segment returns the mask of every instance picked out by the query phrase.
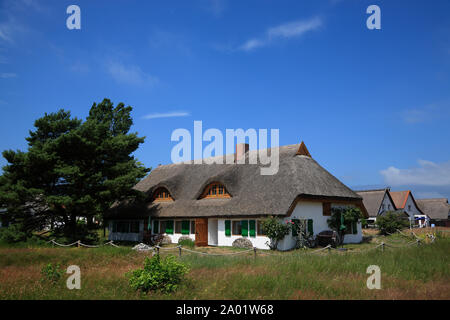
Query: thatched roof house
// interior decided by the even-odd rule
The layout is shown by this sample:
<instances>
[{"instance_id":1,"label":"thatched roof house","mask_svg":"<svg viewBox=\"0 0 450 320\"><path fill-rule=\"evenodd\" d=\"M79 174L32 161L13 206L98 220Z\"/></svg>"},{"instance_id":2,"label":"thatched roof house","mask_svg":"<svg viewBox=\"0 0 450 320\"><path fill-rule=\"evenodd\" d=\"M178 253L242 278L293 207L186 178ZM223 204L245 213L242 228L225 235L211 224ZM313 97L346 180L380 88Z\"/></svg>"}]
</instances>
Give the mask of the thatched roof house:
<instances>
[{"instance_id":1,"label":"thatched roof house","mask_svg":"<svg viewBox=\"0 0 450 320\"><path fill-rule=\"evenodd\" d=\"M379 215L386 211L393 211L397 210L393 200L390 195L389 188L382 189L366 190L354 191L363 198L363 203L367 211L370 218L375 218Z\"/></svg>"},{"instance_id":2,"label":"thatched roof house","mask_svg":"<svg viewBox=\"0 0 450 320\"><path fill-rule=\"evenodd\" d=\"M273 175L260 175L260 164L195 164L191 161L183 163L158 166L144 179L134 187L138 190L144 192L147 196L148 201L144 203L122 203L114 205L108 216L109 220L128 219L142 219L146 222L149 217L154 221L177 220L195 220L204 219L213 230L220 229L224 220L245 219L251 224L260 218L270 216L291 217L300 202L318 204L320 208L320 217L323 221L322 205L326 208L332 204L341 204L357 206L367 215L361 197L346 186L321 166L311 157L304 143L279 147L279 171ZM232 157L243 156L247 159L259 151L248 151L248 144L244 154L227 155L222 157ZM161 225L150 228L160 231ZM155 201L155 199L164 199L167 201ZM210 192L211 185L216 186ZM223 196L218 196L221 189ZM213 227L210 221L215 221Z\"/></svg>"},{"instance_id":3,"label":"thatched roof house","mask_svg":"<svg viewBox=\"0 0 450 320\"><path fill-rule=\"evenodd\" d=\"M429 199L420 199L416 200L417 204L426 215L428 215L432 223L443 225L447 225L450 214L450 206L446 198L433 198Z\"/></svg>"}]
</instances>

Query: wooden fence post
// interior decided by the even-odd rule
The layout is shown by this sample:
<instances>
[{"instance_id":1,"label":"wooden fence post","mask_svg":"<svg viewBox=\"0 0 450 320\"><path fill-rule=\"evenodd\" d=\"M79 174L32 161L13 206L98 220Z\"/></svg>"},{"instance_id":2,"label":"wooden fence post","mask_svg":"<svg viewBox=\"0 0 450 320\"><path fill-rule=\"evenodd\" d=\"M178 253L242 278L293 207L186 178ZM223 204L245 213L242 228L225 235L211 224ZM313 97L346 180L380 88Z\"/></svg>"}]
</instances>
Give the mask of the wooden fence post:
<instances>
[{"instance_id":1,"label":"wooden fence post","mask_svg":"<svg viewBox=\"0 0 450 320\"><path fill-rule=\"evenodd\" d=\"M254 258L256 261L256 247L253 247L254 254Z\"/></svg>"},{"instance_id":2,"label":"wooden fence post","mask_svg":"<svg viewBox=\"0 0 450 320\"><path fill-rule=\"evenodd\" d=\"M158 246L156 246L157 251L157 255L159 255L159 251L160 247Z\"/></svg>"},{"instance_id":3,"label":"wooden fence post","mask_svg":"<svg viewBox=\"0 0 450 320\"><path fill-rule=\"evenodd\" d=\"M385 244L386 243L382 242L381 245L382 252L384 252Z\"/></svg>"},{"instance_id":4,"label":"wooden fence post","mask_svg":"<svg viewBox=\"0 0 450 320\"><path fill-rule=\"evenodd\" d=\"M332 252L331 251L331 245L329 245L327 246L328 250L328 253Z\"/></svg>"},{"instance_id":5,"label":"wooden fence post","mask_svg":"<svg viewBox=\"0 0 450 320\"><path fill-rule=\"evenodd\" d=\"M80 240L78 240L77 243L77 247L80 247Z\"/></svg>"},{"instance_id":6,"label":"wooden fence post","mask_svg":"<svg viewBox=\"0 0 450 320\"><path fill-rule=\"evenodd\" d=\"M179 257L183 256L182 255L182 249L181 245L178 246L179 252Z\"/></svg>"}]
</instances>

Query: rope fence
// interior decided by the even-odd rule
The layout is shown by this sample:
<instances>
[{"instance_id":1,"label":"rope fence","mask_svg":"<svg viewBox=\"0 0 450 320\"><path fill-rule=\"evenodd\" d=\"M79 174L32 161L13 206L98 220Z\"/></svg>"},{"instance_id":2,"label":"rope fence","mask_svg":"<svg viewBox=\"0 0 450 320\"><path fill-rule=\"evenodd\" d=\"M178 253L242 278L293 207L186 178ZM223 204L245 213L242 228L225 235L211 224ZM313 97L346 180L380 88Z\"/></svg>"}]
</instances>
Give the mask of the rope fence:
<instances>
[{"instance_id":1,"label":"rope fence","mask_svg":"<svg viewBox=\"0 0 450 320\"><path fill-rule=\"evenodd\" d=\"M341 253L363 253L381 248L381 251L384 252L386 247L393 248L403 248L415 245L420 246L424 240L411 232L413 236L414 240L402 245L398 244L401 240L388 239L395 244L383 242L373 247L360 250L353 250L334 248L330 245L322 248L307 252L303 254L316 254L327 250L330 254L332 250ZM182 257L182 251L205 256L235 256L253 251L256 260L257 250L256 247L241 251L228 253L211 253L193 250L180 246L163 248L157 245L155 246L150 246L140 243L133 248L133 249L137 247L136 251L152 251L158 254L162 251L178 250L179 256ZM75 245L78 247L97 248L109 245L117 248L121 247L110 241L100 245L92 245L84 244L79 240L69 244L60 244L53 239L47 242L62 247L70 247ZM435 242L436 236L427 232L426 237L429 238L431 243ZM400 230L398 230L394 233L386 233L392 235L398 233L410 239L411 239L411 236L404 233ZM142 249L138 249L140 245Z\"/></svg>"}]
</instances>

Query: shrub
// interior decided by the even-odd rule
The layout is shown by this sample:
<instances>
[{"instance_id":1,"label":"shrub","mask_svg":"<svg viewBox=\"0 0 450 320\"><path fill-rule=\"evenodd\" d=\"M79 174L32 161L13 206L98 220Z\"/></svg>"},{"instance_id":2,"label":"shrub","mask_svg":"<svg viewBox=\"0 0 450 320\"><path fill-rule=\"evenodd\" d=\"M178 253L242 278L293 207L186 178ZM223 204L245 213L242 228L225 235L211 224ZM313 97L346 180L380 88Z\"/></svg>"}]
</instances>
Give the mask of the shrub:
<instances>
[{"instance_id":1,"label":"shrub","mask_svg":"<svg viewBox=\"0 0 450 320\"><path fill-rule=\"evenodd\" d=\"M185 274L190 270L187 266L177 260L175 256L171 255L167 256L165 259L161 259L159 254L150 258L146 257L144 263L144 268L131 271L126 274L129 278L129 283L132 288L136 290L140 290L144 292L153 291L161 291L165 293L175 291L183 279Z\"/></svg>"},{"instance_id":2,"label":"shrub","mask_svg":"<svg viewBox=\"0 0 450 320\"><path fill-rule=\"evenodd\" d=\"M18 224L12 224L8 226L8 227L0 229L0 239L5 242L10 243L14 243L26 241L31 235L28 233L23 231L22 225Z\"/></svg>"},{"instance_id":3,"label":"shrub","mask_svg":"<svg viewBox=\"0 0 450 320\"><path fill-rule=\"evenodd\" d=\"M276 250L279 241L283 239L290 232L290 228L289 226L282 223L279 219L272 216L266 219L261 223L263 223L263 227L265 231L267 236L271 241L272 242L266 244L273 250Z\"/></svg>"},{"instance_id":4,"label":"shrub","mask_svg":"<svg viewBox=\"0 0 450 320\"><path fill-rule=\"evenodd\" d=\"M184 247L194 248L195 246L195 241L189 238L185 238L181 237L178 242L178 245L180 245Z\"/></svg>"},{"instance_id":5,"label":"shrub","mask_svg":"<svg viewBox=\"0 0 450 320\"><path fill-rule=\"evenodd\" d=\"M407 219L402 213L390 212L388 212L383 215L378 217L377 218L376 223L379 229L380 233L385 235L389 233L394 233L399 229L407 228L409 225L408 217Z\"/></svg>"},{"instance_id":6,"label":"shrub","mask_svg":"<svg viewBox=\"0 0 450 320\"><path fill-rule=\"evenodd\" d=\"M327 221L328 225L331 229L336 231L339 235L339 239L340 243L339 244L343 243L347 228L352 224L356 225L358 221L364 218L363 214L359 208L347 207L333 207L331 210L331 217Z\"/></svg>"},{"instance_id":7,"label":"shrub","mask_svg":"<svg viewBox=\"0 0 450 320\"><path fill-rule=\"evenodd\" d=\"M49 263L41 269L41 281L44 282L50 282L51 284L55 284L61 279L63 272L60 268L60 264L53 265Z\"/></svg>"}]
</instances>

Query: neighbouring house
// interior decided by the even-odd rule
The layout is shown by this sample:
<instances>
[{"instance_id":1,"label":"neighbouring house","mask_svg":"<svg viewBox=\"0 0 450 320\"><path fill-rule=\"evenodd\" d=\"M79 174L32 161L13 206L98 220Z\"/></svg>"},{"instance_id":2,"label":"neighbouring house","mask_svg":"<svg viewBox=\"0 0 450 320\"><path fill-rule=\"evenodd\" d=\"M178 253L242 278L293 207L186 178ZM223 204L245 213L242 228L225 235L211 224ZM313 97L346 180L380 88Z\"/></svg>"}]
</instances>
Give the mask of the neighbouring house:
<instances>
[{"instance_id":1,"label":"neighbouring house","mask_svg":"<svg viewBox=\"0 0 450 320\"><path fill-rule=\"evenodd\" d=\"M391 196L397 209L406 212L409 216L410 221L415 224L415 218L423 219L427 219L425 214L419 207L412 194L410 190L404 191L389 191Z\"/></svg>"},{"instance_id":2,"label":"neighbouring house","mask_svg":"<svg viewBox=\"0 0 450 320\"><path fill-rule=\"evenodd\" d=\"M279 171L273 175L260 175L260 164L248 164L249 157L253 156L258 150L249 151L248 144L237 144L235 154L208 158L208 163L215 159L230 157L237 159L246 159L246 164L194 164L193 161L158 166L134 188L145 193L147 202L123 202L114 204L106 216L110 240L142 241L150 234L164 234L170 238L172 242L177 242L181 236L188 236L199 246L231 246L236 239L247 238L255 248L268 249L269 239L266 235L261 223L267 216L276 216L285 223L293 219L305 219L309 230L315 235L329 228L327 223L333 207L351 206L360 208L367 218L367 213L361 197L346 186L322 167L312 158L303 142L299 144L279 147ZM345 239L346 243L357 243L362 241L361 223L359 222L349 229ZM290 234L277 244L279 250L289 250L295 246L295 238ZM271 153L275 149L268 149L264 152Z\"/></svg>"},{"instance_id":3,"label":"neighbouring house","mask_svg":"<svg viewBox=\"0 0 450 320\"><path fill-rule=\"evenodd\" d=\"M396 211L397 209L391 196L389 187L384 189L364 190L354 191L363 198L363 203L368 213L369 217L367 220L368 224L371 225L375 224L377 217L388 211Z\"/></svg>"},{"instance_id":4,"label":"neighbouring house","mask_svg":"<svg viewBox=\"0 0 450 320\"><path fill-rule=\"evenodd\" d=\"M433 198L429 199L420 199L416 200L419 207L430 219L430 223L436 225L434 226L439 226L450 227L450 206L448 202L448 199L444 198Z\"/></svg>"}]
</instances>

